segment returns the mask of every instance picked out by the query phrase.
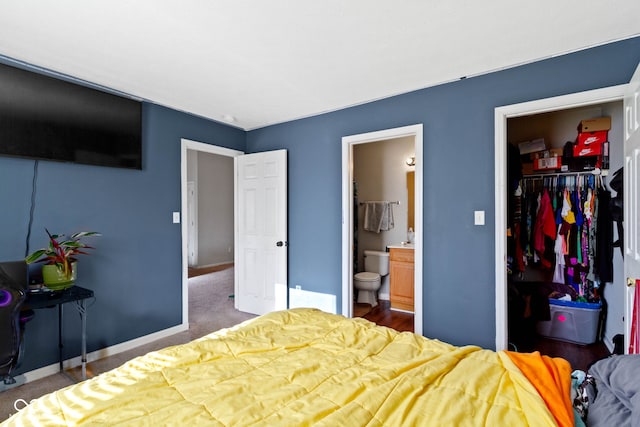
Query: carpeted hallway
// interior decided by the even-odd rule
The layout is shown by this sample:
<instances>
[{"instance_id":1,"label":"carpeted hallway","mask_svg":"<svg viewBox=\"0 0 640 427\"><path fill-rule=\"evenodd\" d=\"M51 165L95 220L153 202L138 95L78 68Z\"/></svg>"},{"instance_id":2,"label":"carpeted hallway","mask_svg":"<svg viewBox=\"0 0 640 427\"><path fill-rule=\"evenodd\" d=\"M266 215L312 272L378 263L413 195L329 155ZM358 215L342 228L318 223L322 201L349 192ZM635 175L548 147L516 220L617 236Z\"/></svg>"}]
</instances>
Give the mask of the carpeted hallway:
<instances>
[{"instance_id":1,"label":"carpeted hallway","mask_svg":"<svg viewBox=\"0 0 640 427\"><path fill-rule=\"evenodd\" d=\"M223 269L189 278L189 308L190 338L194 339L220 329L234 325L248 319L255 317L254 315L240 312L235 310L233 297L234 291L234 269L232 264Z\"/></svg>"},{"instance_id":2,"label":"carpeted hallway","mask_svg":"<svg viewBox=\"0 0 640 427\"><path fill-rule=\"evenodd\" d=\"M189 330L164 338L128 351L88 363L87 372L89 378L116 367L133 358L164 347L184 343L220 329L232 326L256 316L235 310L233 297L234 289L233 284L234 272L233 265L228 265L211 272L189 278ZM80 378L79 368L62 373L58 373L54 375L0 392L0 423L17 411L13 407L17 399L22 399L26 402L50 392L64 387L73 383L73 378ZM24 406L23 402L18 402L19 409ZM88 335L92 334L89 328Z\"/></svg>"}]
</instances>

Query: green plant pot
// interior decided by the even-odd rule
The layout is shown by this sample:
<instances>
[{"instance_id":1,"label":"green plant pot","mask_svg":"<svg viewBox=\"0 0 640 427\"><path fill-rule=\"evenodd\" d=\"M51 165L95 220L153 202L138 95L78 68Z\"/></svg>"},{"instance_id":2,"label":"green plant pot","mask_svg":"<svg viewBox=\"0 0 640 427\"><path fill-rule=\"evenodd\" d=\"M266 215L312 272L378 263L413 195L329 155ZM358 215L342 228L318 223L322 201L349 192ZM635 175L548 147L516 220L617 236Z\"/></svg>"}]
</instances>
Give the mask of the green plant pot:
<instances>
[{"instance_id":1,"label":"green plant pot","mask_svg":"<svg viewBox=\"0 0 640 427\"><path fill-rule=\"evenodd\" d=\"M44 285L48 288L55 291L66 289L74 285L77 275L77 266L75 262L71 264L72 268L71 276L65 276L64 272L55 265L44 265L42 268L42 273Z\"/></svg>"}]
</instances>

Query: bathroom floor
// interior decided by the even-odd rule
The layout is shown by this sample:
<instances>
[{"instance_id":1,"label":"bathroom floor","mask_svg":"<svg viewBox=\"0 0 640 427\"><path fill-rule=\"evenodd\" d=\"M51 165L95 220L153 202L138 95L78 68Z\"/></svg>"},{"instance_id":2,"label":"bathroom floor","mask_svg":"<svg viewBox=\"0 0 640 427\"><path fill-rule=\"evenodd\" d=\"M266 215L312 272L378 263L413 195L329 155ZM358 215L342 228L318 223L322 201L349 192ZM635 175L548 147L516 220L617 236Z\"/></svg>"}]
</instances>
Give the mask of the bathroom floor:
<instances>
[{"instance_id":1,"label":"bathroom floor","mask_svg":"<svg viewBox=\"0 0 640 427\"><path fill-rule=\"evenodd\" d=\"M372 311L373 308L372 308L370 304L362 303L354 303L353 314L354 317L363 317L367 314Z\"/></svg>"},{"instance_id":2,"label":"bathroom floor","mask_svg":"<svg viewBox=\"0 0 640 427\"><path fill-rule=\"evenodd\" d=\"M385 300L379 300L378 305L374 308L367 304L354 304L354 317L362 317L379 325L389 327L398 331L407 331L414 332L414 315L411 313L401 312L390 309L390 302ZM357 315L359 306L366 306L362 308L369 311L362 315Z\"/></svg>"}]
</instances>

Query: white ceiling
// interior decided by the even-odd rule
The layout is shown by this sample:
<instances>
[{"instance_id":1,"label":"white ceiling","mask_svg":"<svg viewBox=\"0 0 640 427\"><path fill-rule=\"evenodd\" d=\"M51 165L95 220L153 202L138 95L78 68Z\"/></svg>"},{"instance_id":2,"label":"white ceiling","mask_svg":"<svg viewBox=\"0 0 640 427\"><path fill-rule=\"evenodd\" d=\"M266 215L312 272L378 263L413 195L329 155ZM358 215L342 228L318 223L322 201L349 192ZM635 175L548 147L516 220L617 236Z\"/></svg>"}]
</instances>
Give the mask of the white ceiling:
<instances>
[{"instance_id":1,"label":"white ceiling","mask_svg":"<svg viewBox=\"0 0 640 427\"><path fill-rule=\"evenodd\" d=\"M11 58L105 86L159 104L223 122L248 130L330 111L458 79L463 76L472 76L640 34L640 1L542 0L523 2L508 0L313 0L83 0L0 0L0 54Z\"/></svg>"}]
</instances>

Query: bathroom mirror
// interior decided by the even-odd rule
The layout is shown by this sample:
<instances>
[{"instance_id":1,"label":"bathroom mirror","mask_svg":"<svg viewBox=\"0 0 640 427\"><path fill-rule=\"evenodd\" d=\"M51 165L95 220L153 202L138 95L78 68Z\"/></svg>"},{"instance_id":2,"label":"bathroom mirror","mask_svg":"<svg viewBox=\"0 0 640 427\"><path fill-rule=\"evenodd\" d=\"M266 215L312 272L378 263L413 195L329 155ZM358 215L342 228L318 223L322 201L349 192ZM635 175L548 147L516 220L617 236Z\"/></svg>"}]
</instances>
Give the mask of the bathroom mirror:
<instances>
[{"instance_id":1,"label":"bathroom mirror","mask_svg":"<svg viewBox=\"0 0 640 427\"><path fill-rule=\"evenodd\" d=\"M407 172L407 192L408 196L407 205L407 215L408 223L407 227L411 227L414 231L416 230L414 220L414 202L415 174L414 170Z\"/></svg>"}]
</instances>

